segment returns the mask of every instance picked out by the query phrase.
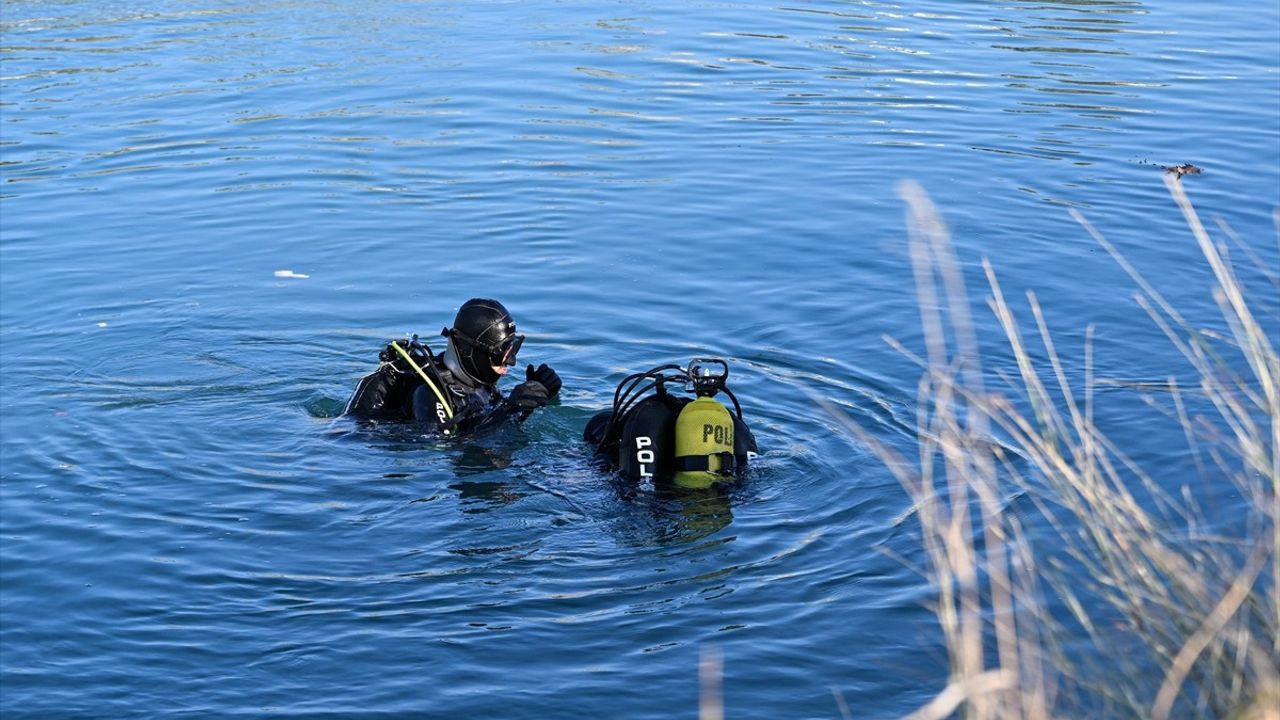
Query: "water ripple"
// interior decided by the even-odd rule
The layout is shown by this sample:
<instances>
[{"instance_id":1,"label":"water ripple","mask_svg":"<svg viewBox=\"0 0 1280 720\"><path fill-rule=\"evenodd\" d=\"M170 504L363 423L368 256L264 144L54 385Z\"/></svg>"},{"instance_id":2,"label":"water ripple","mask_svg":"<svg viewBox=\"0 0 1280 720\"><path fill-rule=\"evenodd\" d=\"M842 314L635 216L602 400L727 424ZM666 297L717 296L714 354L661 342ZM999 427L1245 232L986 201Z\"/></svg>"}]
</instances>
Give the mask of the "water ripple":
<instances>
[{"instance_id":1,"label":"water ripple","mask_svg":"<svg viewBox=\"0 0 1280 720\"><path fill-rule=\"evenodd\" d=\"M494 3L468 8L426 3L296 4L271 0L233 6L6 3L1 26L3 137L0 141L0 353L3 357L3 635L4 717L414 713L432 707L454 716L544 717L570 698L588 715L666 718L697 706L697 655L710 644L724 650L729 716L832 717L831 685L869 716L905 715L933 697L946 677L909 498L844 422L909 452L920 370L883 341L923 345L896 180L916 176L946 211L977 306L986 300L979 257L992 257L1012 297L1034 288L1068 348L1096 323L1096 364L1115 380L1103 394L1124 401L1169 372L1158 330L1126 315L1126 280L1060 209L1082 208L1176 301L1194 300L1207 282L1159 180L1159 162L1203 162L1195 199L1251 236L1271 237L1276 189L1274 102L1275 32L1252 8L1112 1L739 6L673 3L609 10ZM465 297L493 294L511 306L528 338L522 359L553 364L566 380L561 398L522 427L460 446L407 427L364 427L335 416L386 340L413 331L432 341ZM593 468L579 433L625 373L698 355L723 355L762 451L742 485L723 495L682 495L629 486ZM993 371L1016 370L989 323L979 328ZM1123 440L1160 458L1168 437L1145 430ZM1105 417L1121 427L1148 427L1127 407ZM1243 269L1247 284L1273 289L1265 274ZM1210 303L1192 321L1219 322Z\"/></svg>"}]
</instances>

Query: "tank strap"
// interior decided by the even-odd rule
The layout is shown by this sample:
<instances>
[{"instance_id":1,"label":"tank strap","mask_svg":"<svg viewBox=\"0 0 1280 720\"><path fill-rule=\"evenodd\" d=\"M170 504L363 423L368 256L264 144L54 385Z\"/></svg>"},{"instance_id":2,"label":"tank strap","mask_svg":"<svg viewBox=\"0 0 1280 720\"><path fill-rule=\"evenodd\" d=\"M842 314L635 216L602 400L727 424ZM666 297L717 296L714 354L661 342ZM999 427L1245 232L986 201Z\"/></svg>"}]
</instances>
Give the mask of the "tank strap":
<instances>
[{"instance_id":1,"label":"tank strap","mask_svg":"<svg viewBox=\"0 0 1280 720\"><path fill-rule=\"evenodd\" d=\"M674 460L675 470L679 472L688 471L710 471L710 458L715 457L720 458L720 467L717 474L732 474L736 468L736 459L732 452L721 452L702 455L677 456Z\"/></svg>"}]
</instances>

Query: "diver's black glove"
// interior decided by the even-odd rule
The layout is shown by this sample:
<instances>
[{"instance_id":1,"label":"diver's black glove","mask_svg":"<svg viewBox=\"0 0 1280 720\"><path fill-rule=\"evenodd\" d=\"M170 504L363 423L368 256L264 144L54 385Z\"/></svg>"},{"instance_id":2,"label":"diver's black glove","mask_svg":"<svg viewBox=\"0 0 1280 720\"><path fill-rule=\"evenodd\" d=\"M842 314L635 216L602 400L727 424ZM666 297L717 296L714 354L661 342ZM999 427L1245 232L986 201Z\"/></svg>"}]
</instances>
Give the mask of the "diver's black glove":
<instances>
[{"instance_id":1,"label":"diver's black glove","mask_svg":"<svg viewBox=\"0 0 1280 720\"><path fill-rule=\"evenodd\" d=\"M513 387L506 401L509 405L519 411L522 419L535 409L546 405L549 399L548 389L541 383L535 380L530 380Z\"/></svg>"},{"instance_id":2,"label":"diver's black glove","mask_svg":"<svg viewBox=\"0 0 1280 720\"><path fill-rule=\"evenodd\" d=\"M546 364L544 363L535 368L532 364L528 364L526 373L527 381L535 381L543 385L547 392L548 399L556 396L562 387L562 381L556 372Z\"/></svg>"}]
</instances>

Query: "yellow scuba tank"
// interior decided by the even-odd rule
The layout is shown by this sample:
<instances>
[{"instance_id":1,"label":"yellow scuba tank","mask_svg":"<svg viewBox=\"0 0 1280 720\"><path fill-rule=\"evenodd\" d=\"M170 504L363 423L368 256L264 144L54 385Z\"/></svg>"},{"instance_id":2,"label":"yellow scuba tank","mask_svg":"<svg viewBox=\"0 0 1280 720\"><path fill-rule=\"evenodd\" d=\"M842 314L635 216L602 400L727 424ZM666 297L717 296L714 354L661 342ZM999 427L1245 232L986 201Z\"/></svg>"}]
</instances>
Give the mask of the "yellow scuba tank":
<instances>
[{"instance_id":1,"label":"yellow scuba tank","mask_svg":"<svg viewBox=\"0 0 1280 720\"><path fill-rule=\"evenodd\" d=\"M674 476L674 481L678 486L690 488L709 488L717 482L730 479L734 466L734 420L728 409L718 401L708 396L700 396L685 405L677 418L675 425L675 464L677 471Z\"/></svg>"}]
</instances>

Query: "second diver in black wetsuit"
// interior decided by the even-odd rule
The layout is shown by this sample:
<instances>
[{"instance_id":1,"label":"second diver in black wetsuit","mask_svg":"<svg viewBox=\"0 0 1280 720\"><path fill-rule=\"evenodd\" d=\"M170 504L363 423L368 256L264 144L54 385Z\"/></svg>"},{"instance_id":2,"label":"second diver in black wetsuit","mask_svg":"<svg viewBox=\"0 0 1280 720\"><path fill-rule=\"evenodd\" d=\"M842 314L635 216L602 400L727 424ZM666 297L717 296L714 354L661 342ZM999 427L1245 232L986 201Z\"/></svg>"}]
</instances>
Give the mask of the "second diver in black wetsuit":
<instances>
[{"instance_id":1,"label":"second diver in black wetsuit","mask_svg":"<svg viewBox=\"0 0 1280 720\"><path fill-rule=\"evenodd\" d=\"M491 428L512 419L522 423L535 408L543 407L558 394L562 384L556 372L545 364L527 367L525 381L517 384L505 398L496 383L514 365L525 336L517 334L515 322L505 307L494 299L474 298L461 305L452 327L441 332L448 340L443 355L436 355L414 335L411 340L395 339L380 353L380 367L360 380L343 414L366 420L418 421L451 436Z\"/></svg>"},{"instance_id":2,"label":"second diver in black wetsuit","mask_svg":"<svg viewBox=\"0 0 1280 720\"><path fill-rule=\"evenodd\" d=\"M730 487L746 469L750 457L757 452L756 440L743 418L741 407L735 395L727 388L728 364L720 358L694 358L685 369L672 363L625 377L615 391L613 406L593 416L584 428L583 438L595 448L595 458L631 482L650 482L659 489L672 487L697 490ZM732 412L714 397L721 392L732 401ZM693 399L676 393L681 389L696 395Z\"/></svg>"}]
</instances>

